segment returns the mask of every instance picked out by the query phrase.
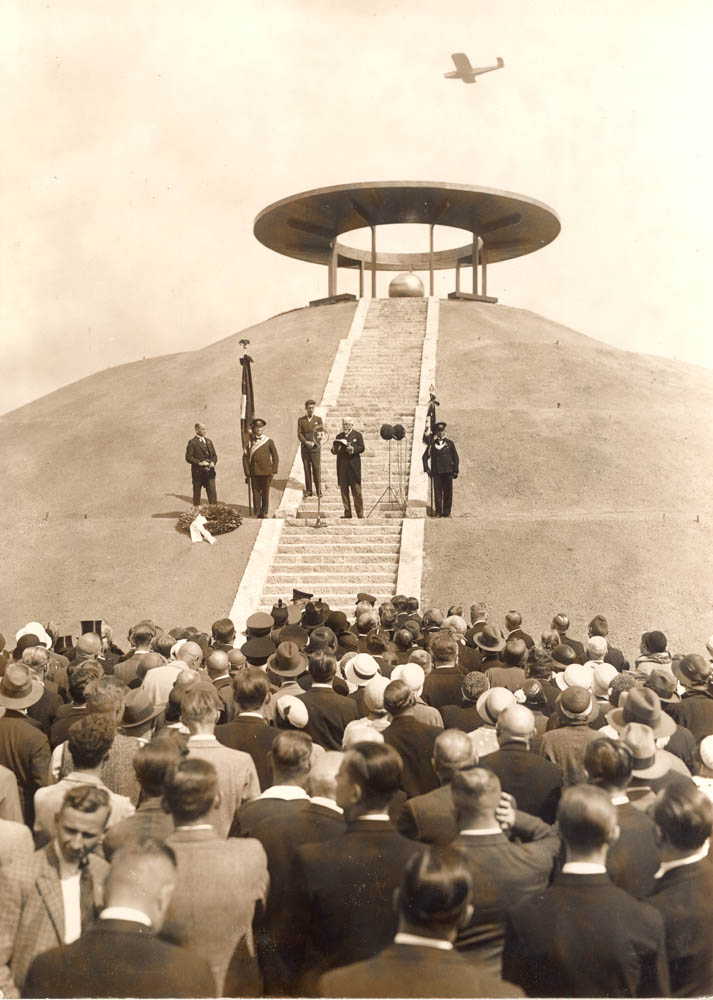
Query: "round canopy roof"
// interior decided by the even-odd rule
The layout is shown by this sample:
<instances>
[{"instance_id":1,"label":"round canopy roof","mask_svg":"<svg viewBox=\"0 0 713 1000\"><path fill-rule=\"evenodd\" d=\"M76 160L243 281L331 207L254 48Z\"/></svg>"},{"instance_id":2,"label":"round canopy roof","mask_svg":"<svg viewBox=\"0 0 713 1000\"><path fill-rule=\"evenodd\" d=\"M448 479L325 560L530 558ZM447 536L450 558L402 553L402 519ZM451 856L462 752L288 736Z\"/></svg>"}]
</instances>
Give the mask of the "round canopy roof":
<instances>
[{"instance_id":1,"label":"round canopy roof","mask_svg":"<svg viewBox=\"0 0 713 1000\"><path fill-rule=\"evenodd\" d=\"M259 241L272 250L297 259L325 265L329 263L335 240L339 266L371 268L372 252L338 243L338 237L343 233L369 226L410 223L433 224L466 230L480 236L489 264L535 252L553 241L561 229L558 215L545 204L519 194L466 185L410 181L340 185L316 189L283 199L263 209L255 219L254 234ZM428 270L429 253L376 253L377 270ZM472 242L461 247L433 252L433 269L455 268L456 264L472 262Z\"/></svg>"}]
</instances>

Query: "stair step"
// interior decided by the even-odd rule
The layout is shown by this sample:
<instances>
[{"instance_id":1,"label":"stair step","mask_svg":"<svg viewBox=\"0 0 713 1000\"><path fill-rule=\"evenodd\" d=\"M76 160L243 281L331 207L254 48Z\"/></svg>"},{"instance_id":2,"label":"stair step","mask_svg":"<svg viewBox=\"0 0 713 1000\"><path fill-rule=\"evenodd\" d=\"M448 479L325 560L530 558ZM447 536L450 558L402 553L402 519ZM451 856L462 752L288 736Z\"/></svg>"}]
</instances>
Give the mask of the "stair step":
<instances>
[{"instance_id":1,"label":"stair step","mask_svg":"<svg viewBox=\"0 0 713 1000\"><path fill-rule=\"evenodd\" d=\"M297 589L306 589L319 597L324 597L331 604L326 594L336 598L349 599L354 602L355 593L363 587L375 596L383 595L381 599L392 596L395 591L392 585L388 585L386 581L377 581L372 585L368 574L361 574L357 571L352 576L348 582L341 583L330 580L324 588L317 588L311 583L307 586L308 582L305 578L305 588L297 587ZM263 590L263 598L283 597L293 589L293 584L288 582L280 583L267 582Z\"/></svg>"}]
</instances>

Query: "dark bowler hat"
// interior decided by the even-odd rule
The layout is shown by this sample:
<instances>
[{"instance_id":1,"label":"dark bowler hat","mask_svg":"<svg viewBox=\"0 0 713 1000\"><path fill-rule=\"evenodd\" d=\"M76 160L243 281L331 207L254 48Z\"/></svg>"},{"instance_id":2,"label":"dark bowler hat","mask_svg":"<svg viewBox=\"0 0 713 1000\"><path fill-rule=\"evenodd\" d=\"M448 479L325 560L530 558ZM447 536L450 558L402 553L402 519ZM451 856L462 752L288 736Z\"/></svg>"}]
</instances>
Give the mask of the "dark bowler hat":
<instances>
[{"instance_id":1,"label":"dark bowler hat","mask_svg":"<svg viewBox=\"0 0 713 1000\"><path fill-rule=\"evenodd\" d=\"M304 649L308 641L309 637L307 631L298 624L294 624L290 623L282 628L279 633L279 642L294 642L300 649Z\"/></svg>"},{"instance_id":2,"label":"dark bowler hat","mask_svg":"<svg viewBox=\"0 0 713 1000\"><path fill-rule=\"evenodd\" d=\"M337 641L336 636L332 630L325 626L320 626L310 631L309 640L304 651L309 654L317 650L336 647Z\"/></svg>"},{"instance_id":3,"label":"dark bowler hat","mask_svg":"<svg viewBox=\"0 0 713 1000\"><path fill-rule=\"evenodd\" d=\"M294 677L306 672L308 668L308 661L305 655L294 642L287 641L280 643L276 650L267 660L267 668L273 673L282 677Z\"/></svg>"},{"instance_id":4,"label":"dark bowler hat","mask_svg":"<svg viewBox=\"0 0 713 1000\"><path fill-rule=\"evenodd\" d=\"M337 635L348 630L348 621L346 616L343 612L334 610L336 611L330 611L325 621L325 626L329 628Z\"/></svg>"},{"instance_id":5,"label":"dark bowler hat","mask_svg":"<svg viewBox=\"0 0 713 1000\"><path fill-rule=\"evenodd\" d=\"M681 700L676 690L677 686L676 680L669 671L661 668L653 668L647 678L644 686L649 689L655 692L662 703L673 704Z\"/></svg>"},{"instance_id":6,"label":"dark bowler hat","mask_svg":"<svg viewBox=\"0 0 713 1000\"><path fill-rule=\"evenodd\" d=\"M271 615L261 612L256 612L248 617L246 624L246 632L253 638L268 637L274 626L274 621Z\"/></svg>"},{"instance_id":7,"label":"dark bowler hat","mask_svg":"<svg viewBox=\"0 0 713 1000\"><path fill-rule=\"evenodd\" d=\"M574 649L566 644L559 644L552 652L551 657L555 664L556 669L564 669L568 666L575 663L577 659Z\"/></svg>"},{"instance_id":8,"label":"dark bowler hat","mask_svg":"<svg viewBox=\"0 0 713 1000\"><path fill-rule=\"evenodd\" d=\"M359 592L356 596L356 603L364 602L368 602L373 606L376 602L376 597L364 592Z\"/></svg>"},{"instance_id":9,"label":"dark bowler hat","mask_svg":"<svg viewBox=\"0 0 713 1000\"><path fill-rule=\"evenodd\" d=\"M271 610L271 616L276 628L280 628L288 623L288 609L281 599L276 603Z\"/></svg>"},{"instance_id":10,"label":"dark bowler hat","mask_svg":"<svg viewBox=\"0 0 713 1000\"><path fill-rule=\"evenodd\" d=\"M8 662L0 682L0 706L10 709L20 710L31 706L40 700L44 691L43 685L33 678L29 667L23 663Z\"/></svg>"},{"instance_id":11,"label":"dark bowler hat","mask_svg":"<svg viewBox=\"0 0 713 1000\"><path fill-rule=\"evenodd\" d=\"M713 665L702 656L697 654L690 654L678 660L674 660L672 666L674 672L681 682L687 687L703 685L709 677L713 669Z\"/></svg>"},{"instance_id":12,"label":"dark bowler hat","mask_svg":"<svg viewBox=\"0 0 713 1000\"><path fill-rule=\"evenodd\" d=\"M243 644L240 650L246 658L251 666L264 666L268 659L275 651L275 645L269 638L263 637L258 637L250 639Z\"/></svg>"},{"instance_id":13,"label":"dark bowler hat","mask_svg":"<svg viewBox=\"0 0 713 1000\"><path fill-rule=\"evenodd\" d=\"M148 694L140 687L129 691L126 697L124 711L120 725L124 729L138 726L157 716L161 710L155 707Z\"/></svg>"},{"instance_id":14,"label":"dark bowler hat","mask_svg":"<svg viewBox=\"0 0 713 1000\"><path fill-rule=\"evenodd\" d=\"M618 707L607 714L607 721L619 731L632 722L644 724L651 728L655 737L669 737L675 732L676 724L672 718L662 712L659 698L654 691L644 687L621 692Z\"/></svg>"},{"instance_id":15,"label":"dark bowler hat","mask_svg":"<svg viewBox=\"0 0 713 1000\"><path fill-rule=\"evenodd\" d=\"M22 660L22 655L25 649L41 646L39 636L29 633L24 635L18 640L15 648L13 651L13 659L17 661Z\"/></svg>"},{"instance_id":16,"label":"dark bowler hat","mask_svg":"<svg viewBox=\"0 0 713 1000\"><path fill-rule=\"evenodd\" d=\"M505 646L505 640L497 629L493 626L489 625L485 625L482 631L475 636L475 641L479 648L486 652L495 652L503 650Z\"/></svg>"},{"instance_id":17,"label":"dark bowler hat","mask_svg":"<svg viewBox=\"0 0 713 1000\"><path fill-rule=\"evenodd\" d=\"M346 631L341 633L338 640L340 650L344 652L358 651L359 647L359 642L357 637L353 632Z\"/></svg>"},{"instance_id":18,"label":"dark bowler hat","mask_svg":"<svg viewBox=\"0 0 713 1000\"><path fill-rule=\"evenodd\" d=\"M308 632L317 627L322 625L326 618L326 613L319 610L315 604L311 602L307 604L302 613L301 620L301 624Z\"/></svg>"}]
</instances>

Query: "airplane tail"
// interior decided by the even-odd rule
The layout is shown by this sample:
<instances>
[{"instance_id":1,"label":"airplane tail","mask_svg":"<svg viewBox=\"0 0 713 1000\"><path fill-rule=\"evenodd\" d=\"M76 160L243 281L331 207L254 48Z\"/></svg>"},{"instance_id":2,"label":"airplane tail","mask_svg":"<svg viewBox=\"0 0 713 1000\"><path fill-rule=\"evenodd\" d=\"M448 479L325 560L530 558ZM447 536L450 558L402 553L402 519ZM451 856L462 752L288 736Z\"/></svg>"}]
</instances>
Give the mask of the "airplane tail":
<instances>
[{"instance_id":1,"label":"airplane tail","mask_svg":"<svg viewBox=\"0 0 713 1000\"><path fill-rule=\"evenodd\" d=\"M504 66L504 61L501 57L497 57L497 64L499 68L503 68Z\"/></svg>"}]
</instances>

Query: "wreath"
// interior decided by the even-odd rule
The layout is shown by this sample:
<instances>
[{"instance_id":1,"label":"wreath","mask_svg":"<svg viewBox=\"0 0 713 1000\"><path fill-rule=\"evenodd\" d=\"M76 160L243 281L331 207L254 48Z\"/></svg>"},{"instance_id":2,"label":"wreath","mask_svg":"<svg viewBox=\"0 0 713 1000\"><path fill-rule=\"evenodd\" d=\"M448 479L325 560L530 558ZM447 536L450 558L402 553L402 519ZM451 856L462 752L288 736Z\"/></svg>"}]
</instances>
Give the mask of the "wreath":
<instances>
[{"instance_id":1,"label":"wreath","mask_svg":"<svg viewBox=\"0 0 713 1000\"><path fill-rule=\"evenodd\" d=\"M214 536L228 533L237 529L242 524L242 515L236 510L223 502L214 505L206 504L196 507L192 507L179 516L177 524L178 530L187 534L190 532L190 525L198 515L203 515L206 519L205 528Z\"/></svg>"}]
</instances>

